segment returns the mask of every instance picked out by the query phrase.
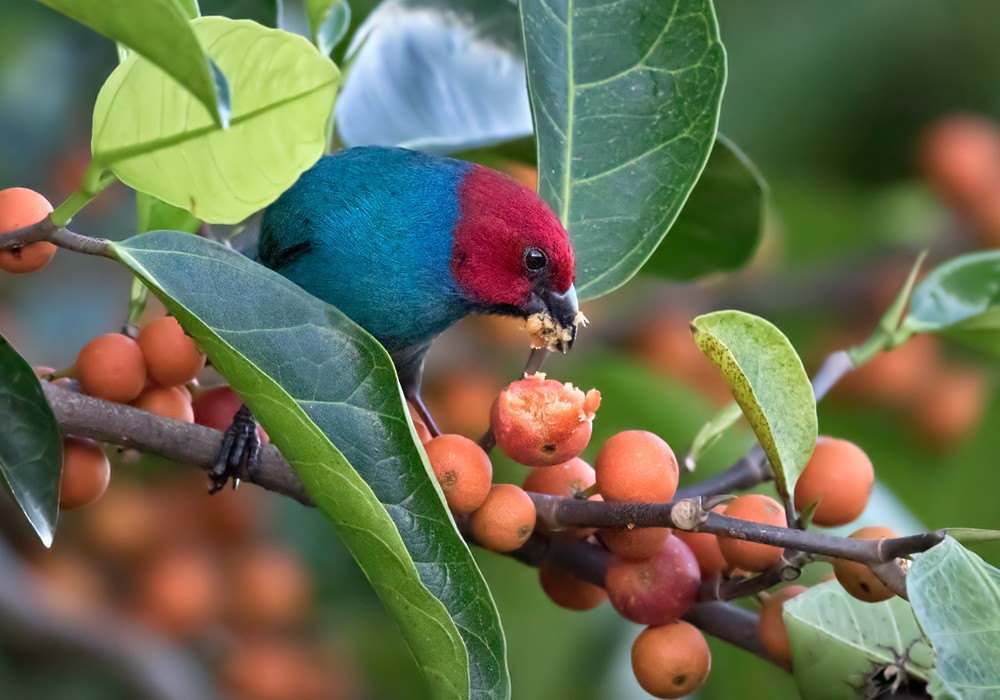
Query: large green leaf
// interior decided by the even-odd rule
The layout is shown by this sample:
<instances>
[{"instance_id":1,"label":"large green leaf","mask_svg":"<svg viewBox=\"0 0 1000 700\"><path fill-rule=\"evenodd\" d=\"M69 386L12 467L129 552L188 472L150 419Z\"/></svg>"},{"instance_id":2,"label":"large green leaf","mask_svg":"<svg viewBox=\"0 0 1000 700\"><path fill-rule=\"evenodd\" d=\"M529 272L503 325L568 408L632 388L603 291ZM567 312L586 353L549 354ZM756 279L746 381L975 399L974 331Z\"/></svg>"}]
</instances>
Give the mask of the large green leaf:
<instances>
[{"instance_id":1,"label":"large green leaf","mask_svg":"<svg viewBox=\"0 0 1000 700\"><path fill-rule=\"evenodd\" d=\"M941 333L995 355L1000 355L1000 251L993 250L968 254L952 259L933 270L917 287L913 294L909 312L902 325L906 331Z\"/></svg>"},{"instance_id":2,"label":"large green leaf","mask_svg":"<svg viewBox=\"0 0 1000 700\"><path fill-rule=\"evenodd\" d=\"M94 162L113 170L126 184L187 210L200 219L216 223L237 223L272 202L323 154L330 126L332 109L340 78L338 69L304 38L244 20L204 17L191 22L206 50L230 77L233 93L233 115L230 129L217 129L202 108L150 63L133 55L118 66L103 86L95 105L93 146Z\"/></svg>"},{"instance_id":3,"label":"large green leaf","mask_svg":"<svg viewBox=\"0 0 1000 700\"><path fill-rule=\"evenodd\" d=\"M503 634L489 590L448 513L436 483L416 444L391 359L378 343L338 311L311 296L281 276L216 243L182 233L162 231L138 236L113 246L116 255L152 288L246 401L273 440L296 469L318 507L331 521L400 625L437 698L506 698L509 693Z\"/></svg>"},{"instance_id":4,"label":"large green leaf","mask_svg":"<svg viewBox=\"0 0 1000 700\"><path fill-rule=\"evenodd\" d=\"M351 15L350 6L346 0L305 0L305 5L310 28L310 33L313 41L321 53L328 56L336 46L345 36L350 24Z\"/></svg>"},{"instance_id":5,"label":"large green leaf","mask_svg":"<svg viewBox=\"0 0 1000 700\"><path fill-rule=\"evenodd\" d=\"M44 396L40 384L31 367L4 338L0 337L0 425L4 426L0 434L0 476L45 546L51 546L58 518L59 491L62 463L62 437L55 418Z\"/></svg>"},{"instance_id":6,"label":"large green leaf","mask_svg":"<svg viewBox=\"0 0 1000 700\"><path fill-rule=\"evenodd\" d=\"M198 229L201 222L186 210L174 206L143 192L137 192L136 197L137 228L139 232L162 229L177 230L189 233L195 233Z\"/></svg>"},{"instance_id":7,"label":"large green leaf","mask_svg":"<svg viewBox=\"0 0 1000 700\"><path fill-rule=\"evenodd\" d=\"M860 601L852 597L837 582L828 582L813 587L784 604L783 615L791 646L793 672L802 697L814 700L854 700L865 695L864 680L880 667L894 663L908 653L905 669L913 677L924 680L929 679L933 661L929 647L921 641L921 632L909 603L899 597L873 604Z\"/></svg>"},{"instance_id":8,"label":"large green leaf","mask_svg":"<svg viewBox=\"0 0 1000 700\"><path fill-rule=\"evenodd\" d=\"M230 122L230 91L224 72L214 65L205 52L187 17L190 6L183 9L177 0L37 0L115 41L125 45L173 78L177 83L170 83L175 92L182 93L176 88L180 85L208 110L203 120L222 128ZM157 83L167 83L163 76L159 74Z\"/></svg>"},{"instance_id":9,"label":"large green leaf","mask_svg":"<svg viewBox=\"0 0 1000 700\"><path fill-rule=\"evenodd\" d=\"M771 323L759 317L739 311L720 311L696 317L692 322L692 330L699 349L720 369L732 389L733 395L754 431L774 471L778 490L788 500L794 489L795 482L811 456L817 437L817 421L816 406L811 384L799 357L786 337Z\"/></svg>"},{"instance_id":10,"label":"large green leaf","mask_svg":"<svg viewBox=\"0 0 1000 700\"><path fill-rule=\"evenodd\" d=\"M915 555L907 579L907 590L919 623L934 649L936 660L934 687L951 692L964 699L983 699L1000 697L1000 571L950 538L924 553Z\"/></svg>"},{"instance_id":11,"label":"large green leaf","mask_svg":"<svg viewBox=\"0 0 1000 700\"><path fill-rule=\"evenodd\" d=\"M680 280L688 280L713 273L737 270L750 260L761 238L764 224L766 186L763 179L748 158L720 133L704 170L669 233L642 268L644 273Z\"/></svg>"},{"instance_id":12,"label":"large green leaf","mask_svg":"<svg viewBox=\"0 0 1000 700\"><path fill-rule=\"evenodd\" d=\"M704 167L714 142L726 72L725 57L711 0L599 0L577 4L570 0L522 0L520 6L525 41L528 82L538 144L539 190L573 236L577 257L577 287L581 300L598 297L622 285L640 269L671 227Z\"/></svg>"}]
</instances>

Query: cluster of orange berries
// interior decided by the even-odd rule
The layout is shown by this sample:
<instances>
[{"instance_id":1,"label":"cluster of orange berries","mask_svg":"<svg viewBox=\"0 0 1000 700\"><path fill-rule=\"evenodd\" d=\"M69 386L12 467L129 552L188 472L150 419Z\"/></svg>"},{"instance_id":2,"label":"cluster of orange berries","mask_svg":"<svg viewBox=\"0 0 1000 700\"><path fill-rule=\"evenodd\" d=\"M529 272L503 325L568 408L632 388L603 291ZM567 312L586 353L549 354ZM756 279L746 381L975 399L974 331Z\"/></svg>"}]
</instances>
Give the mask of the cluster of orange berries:
<instances>
[{"instance_id":1,"label":"cluster of orange berries","mask_svg":"<svg viewBox=\"0 0 1000 700\"><path fill-rule=\"evenodd\" d=\"M206 364L206 357L173 317L159 317L145 323L134 338L120 333L109 333L93 339L82 348L66 377L55 380L91 396L113 402L126 404L174 420L193 422L220 430L227 427L243 401L229 386L220 386L205 390L198 388L197 377ZM106 491L110 477L110 464L100 445L92 440L70 437L65 439L60 502L61 509L72 509L94 502ZM53 373L49 368L38 368L41 377ZM262 440L267 436L258 428Z\"/></svg>"},{"instance_id":2,"label":"cluster of orange berries","mask_svg":"<svg viewBox=\"0 0 1000 700\"><path fill-rule=\"evenodd\" d=\"M712 660L702 633L681 619L695 602L702 581L761 572L780 562L783 551L778 547L707 533L675 532L668 528L614 529L573 528L552 532L539 522L529 492L563 497L625 502L670 503L677 491L679 471L674 451L660 436L634 429L613 435L602 446L592 467L578 456L588 444L601 395L595 389L588 393L537 374L509 384L492 403L491 418L498 447L511 459L530 468L522 486L494 483L490 458L478 444L460 435L446 434L432 438L421 420L411 411L416 428L451 511L465 517L476 543L498 552L510 552L522 546L537 527L553 537L589 538L611 553L603 588L545 564L539 569L540 587L558 606L580 611L595 608L606 600L626 619L647 626L633 644L633 669L641 686L656 697L679 698L699 688L708 676ZM822 437L797 484L794 501L800 511L814 506L813 522L827 527L853 522L866 507L874 481L873 467L862 449L844 440ZM805 588L791 585L764 599L759 634L773 658L789 663L790 651L781 615L781 604ZM713 509L737 519L786 527L786 512L777 500L763 494L747 494ZM861 600L883 600L893 594L864 565L838 560L834 570L843 587ZM864 528L852 536L864 538L896 536L883 528Z\"/></svg>"}]
</instances>

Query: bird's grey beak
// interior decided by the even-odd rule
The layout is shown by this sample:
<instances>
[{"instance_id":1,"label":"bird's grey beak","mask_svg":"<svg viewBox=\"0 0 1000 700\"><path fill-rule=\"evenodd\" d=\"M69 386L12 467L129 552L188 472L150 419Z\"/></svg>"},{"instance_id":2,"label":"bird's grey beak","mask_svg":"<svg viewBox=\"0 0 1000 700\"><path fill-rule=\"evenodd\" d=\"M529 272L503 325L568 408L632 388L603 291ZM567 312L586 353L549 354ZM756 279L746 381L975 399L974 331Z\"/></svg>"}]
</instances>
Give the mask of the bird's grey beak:
<instances>
[{"instance_id":1,"label":"bird's grey beak","mask_svg":"<svg viewBox=\"0 0 1000 700\"><path fill-rule=\"evenodd\" d=\"M564 293L543 289L533 293L525 310L529 317L537 315L542 319L543 327L551 331L546 333L549 349L557 349L565 353L572 347L576 337L581 316L575 285L571 285Z\"/></svg>"}]
</instances>

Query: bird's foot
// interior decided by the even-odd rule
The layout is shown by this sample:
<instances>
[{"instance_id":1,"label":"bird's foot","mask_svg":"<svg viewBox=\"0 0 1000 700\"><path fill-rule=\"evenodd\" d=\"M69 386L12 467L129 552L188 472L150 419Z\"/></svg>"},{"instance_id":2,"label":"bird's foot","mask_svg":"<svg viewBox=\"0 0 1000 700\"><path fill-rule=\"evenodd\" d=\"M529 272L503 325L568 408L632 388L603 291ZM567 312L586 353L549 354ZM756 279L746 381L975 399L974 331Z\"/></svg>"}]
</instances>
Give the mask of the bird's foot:
<instances>
[{"instance_id":1,"label":"bird's foot","mask_svg":"<svg viewBox=\"0 0 1000 700\"><path fill-rule=\"evenodd\" d=\"M244 404L234 416L232 422L224 432L224 437L217 458L209 474L211 485L208 493L213 494L224 488L231 479L233 488L237 488L240 482L239 473L252 474L256 467L259 456L261 445L256 422L249 408Z\"/></svg>"}]
</instances>

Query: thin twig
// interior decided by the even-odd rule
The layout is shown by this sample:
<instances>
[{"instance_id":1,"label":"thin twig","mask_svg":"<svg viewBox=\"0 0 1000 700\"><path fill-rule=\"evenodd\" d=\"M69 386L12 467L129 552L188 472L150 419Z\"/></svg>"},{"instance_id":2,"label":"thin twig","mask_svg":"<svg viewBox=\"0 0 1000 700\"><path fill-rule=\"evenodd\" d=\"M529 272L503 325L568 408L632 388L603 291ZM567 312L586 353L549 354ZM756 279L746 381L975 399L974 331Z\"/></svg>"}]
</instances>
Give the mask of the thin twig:
<instances>
[{"instance_id":1,"label":"thin twig","mask_svg":"<svg viewBox=\"0 0 1000 700\"><path fill-rule=\"evenodd\" d=\"M105 256L110 256L110 242L105 239L81 235L67 229L56 227L49 217L40 221L0 236L0 250L22 247L31 243L46 241L67 249L86 254Z\"/></svg>"}]
</instances>

